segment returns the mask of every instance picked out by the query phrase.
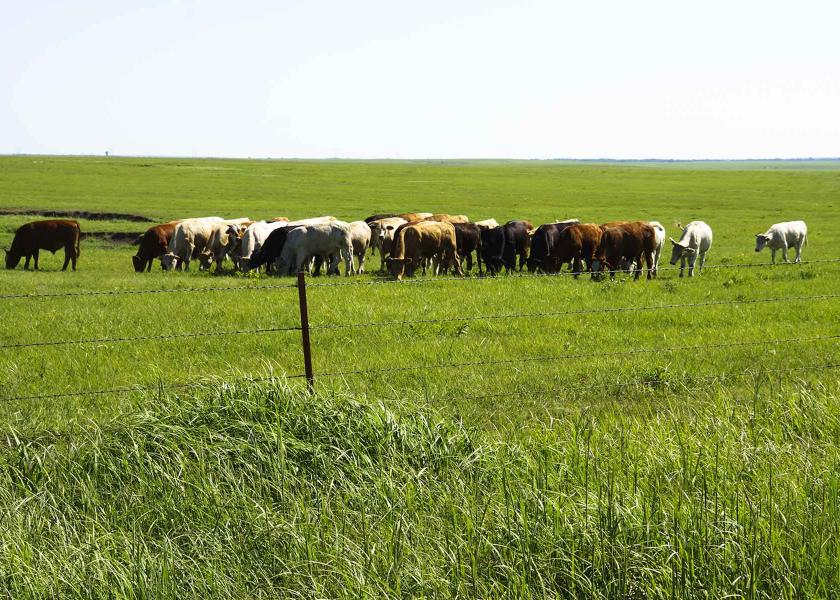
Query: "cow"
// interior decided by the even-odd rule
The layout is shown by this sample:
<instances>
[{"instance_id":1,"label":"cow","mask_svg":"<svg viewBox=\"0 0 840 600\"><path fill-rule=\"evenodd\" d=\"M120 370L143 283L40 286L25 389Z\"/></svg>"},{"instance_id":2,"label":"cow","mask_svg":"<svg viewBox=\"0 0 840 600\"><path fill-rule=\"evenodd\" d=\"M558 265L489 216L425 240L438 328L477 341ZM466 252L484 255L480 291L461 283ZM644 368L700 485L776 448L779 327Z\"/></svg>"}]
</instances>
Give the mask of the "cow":
<instances>
[{"instance_id":1,"label":"cow","mask_svg":"<svg viewBox=\"0 0 840 600\"><path fill-rule=\"evenodd\" d=\"M654 267L653 268L654 276L658 275L658 267L666 236L666 231L663 225L657 221L649 221L648 224L654 228L655 236L655 248L653 258Z\"/></svg>"},{"instance_id":2,"label":"cow","mask_svg":"<svg viewBox=\"0 0 840 600\"><path fill-rule=\"evenodd\" d=\"M529 230L533 229L533 225L527 221L521 220L519 221L509 221L503 226L491 229L482 229L481 234L482 257L488 272L495 275L504 267L508 273L516 269L516 257L519 256L519 269L521 270L525 264L530 243Z\"/></svg>"},{"instance_id":3,"label":"cow","mask_svg":"<svg viewBox=\"0 0 840 600\"><path fill-rule=\"evenodd\" d=\"M455 230L457 252L462 264L466 259L466 270L471 272L473 264L472 253L475 252L478 264L479 274L482 274L481 239L481 230L478 225L471 223L453 223Z\"/></svg>"},{"instance_id":4,"label":"cow","mask_svg":"<svg viewBox=\"0 0 840 600\"><path fill-rule=\"evenodd\" d=\"M427 220L453 223L468 223L470 222L469 218L465 215L451 215L443 213L438 214L434 214L430 217L427 218Z\"/></svg>"},{"instance_id":5,"label":"cow","mask_svg":"<svg viewBox=\"0 0 840 600\"><path fill-rule=\"evenodd\" d=\"M205 253L201 254L199 258L203 269L209 269L212 261L216 262L216 273L221 273L224 260L229 256L236 264L241 245L241 240L244 232L254 222L248 221L235 223L225 222L216 224L213 230Z\"/></svg>"},{"instance_id":6,"label":"cow","mask_svg":"<svg viewBox=\"0 0 840 600\"><path fill-rule=\"evenodd\" d=\"M274 231L281 228L285 228L289 225L287 221L276 221L272 222L258 221L250 225L242 235L238 259L236 260L237 266L241 271L248 271L250 267L249 262L253 255L258 252L269 236Z\"/></svg>"},{"instance_id":7,"label":"cow","mask_svg":"<svg viewBox=\"0 0 840 600\"><path fill-rule=\"evenodd\" d=\"M807 226L803 220L777 223L773 225L764 233L756 235L756 244L755 251L760 252L765 246L771 249L771 262L776 263L776 251L781 249L783 262L788 262L787 251L789 247L794 247L796 252L794 263L800 263L802 246L807 245Z\"/></svg>"},{"instance_id":8,"label":"cow","mask_svg":"<svg viewBox=\"0 0 840 600\"><path fill-rule=\"evenodd\" d=\"M60 248L64 248L64 263L61 271L67 270L68 264L72 263L72 271L76 270L77 260L80 254L80 227L78 222L74 220L44 220L27 223L17 229L10 248L5 251L5 264L7 269L15 269L22 258L25 257L24 269L29 269L30 259L34 258L34 269L39 270L39 251L43 249L49 251L53 254Z\"/></svg>"},{"instance_id":9,"label":"cow","mask_svg":"<svg viewBox=\"0 0 840 600\"><path fill-rule=\"evenodd\" d=\"M357 262L356 273L364 273L364 267L365 257L368 248L371 242L372 229L365 221L355 221L348 224L350 230L353 248L353 253Z\"/></svg>"},{"instance_id":10,"label":"cow","mask_svg":"<svg viewBox=\"0 0 840 600\"><path fill-rule=\"evenodd\" d=\"M148 229L141 238L139 247L137 253L132 258L134 268L136 272L151 271L153 260L162 256L167 252L167 247L175 229L180 220L177 220L154 226Z\"/></svg>"},{"instance_id":11,"label":"cow","mask_svg":"<svg viewBox=\"0 0 840 600\"><path fill-rule=\"evenodd\" d=\"M432 213L424 212L419 212L417 213L405 213L397 215L408 222L423 221L434 215Z\"/></svg>"},{"instance_id":12,"label":"cow","mask_svg":"<svg viewBox=\"0 0 840 600\"><path fill-rule=\"evenodd\" d=\"M384 219L396 217L398 215L391 213L386 213L382 214L378 214L372 215L364 219L364 222L370 225L375 221L378 221Z\"/></svg>"},{"instance_id":13,"label":"cow","mask_svg":"<svg viewBox=\"0 0 840 600\"><path fill-rule=\"evenodd\" d=\"M494 228L499 226L498 222L495 219L491 218L475 222L475 224L481 228L485 228L487 229Z\"/></svg>"},{"instance_id":14,"label":"cow","mask_svg":"<svg viewBox=\"0 0 840 600\"><path fill-rule=\"evenodd\" d=\"M397 280L401 280L405 276L412 276L418 265L425 265L425 261L430 259L437 262L444 270L451 265L458 275L463 275L457 251L455 231L453 224L444 222L424 221L416 223L410 223L401 227L395 237L391 255L386 261L391 275Z\"/></svg>"},{"instance_id":15,"label":"cow","mask_svg":"<svg viewBox=\"0 0 840 600\"><path fill-rule=\"evenodd\" d=\"M186 219L177 224L167 248L167 252L161 259L163 270L181 269L183 265L189 271L189 264L194 255L201 255L205 252L216 224L224 222L221 217L206 217Z\"/></svg>"},{"instance_id":16,"label":"cow","mask_svg":"<svg viewBox=\"0 0 840 600\"><path fill-rule=\"evenodd\" d=\"M539 271L546 273L557 273L565 262L570 262L572 258L560 263L555 262L552 252L559 242L561 232L577 222L560 222L540 225L534 232L531 238L530 254L527 260L528 271L532 273ZM559 256L565 253L555 254Z\"/></svg>"},{"instance_id":17,"label":"cow","mask_svg":"<svg viewBox=\"0 0 840 600\"><path fill-rule=\"evenodd\" d=\"M602 233L595 259L599 265L599 271L609 267L610 273L610 279L614 278L616 270L620 269L625 260L636 263L634 280L638 279L642 270L643 258L647 265L647 278L651 279L653 275L653 255L656 243L656 234L653 227L644 222L631 222L615 226L601 227Z\"/></svg>"},{"instance_id":18,"label":"cow","mask_svg":"<svg viewBox=\"0 0 840 600\"><path fill-rule=\"evenodd\" d=\"M711 247L713 239L712 229L704 221L692 221L683 228L679 222L677 226L682 232L679 241L669 238L672 244L672 253L670 264L674 266L679 259L680 263L680 277L683 277L686 261L689 265L688 276L693 277L695 262L699 256L700 261L699 270L702 271L705 262L706 254Z\"/></svg>"},{"instance_id":19,"label":"cow","mask_svg":"<svg viewBox=\"0 0 840 600\"><path fill-rule=\"evenodd\" d=\"M371 221L369 224L371 231L371 239L370 246L372 253L379 251L381 258L381 271L385 271L385 259L390 252L393 239L394 231L401 225L408 222L400 217L389 217Z\"/></svg>"},{"instance_id":20,"label":"cow","mask_svg":"<svg viewBox=\"0 0 840 600\"><path fill-rule=\"evenodd\" d=\"M312 258L317 256L330 257L330 264L327 270L328 274L338 273L339 256L344 260L345 270L345 276L351 275L354 269L352 235L348 225L340 222L330 222L310 225L296 226L289 231L280 256L279 274L293 274L308 267Z\"/></svg>"},{"instance_id":21,"label":"cow","mask_svg":"<svg viewBox=\"0 0 840 600\"><path fill-rule=\"evenodd\" d=\"M256 241L253 242L254 246L249 255L240 261L240 269L245 272L259 268L263 265L277 265L287 238L288 232L297 227L303 226L336 222L337 218L330 216L325 216L273 224L267 236L257 245L259 231L252 234ZM251 240L243 240L243 254L248 251L252 243Z\"/></svg>"}]
</instances>

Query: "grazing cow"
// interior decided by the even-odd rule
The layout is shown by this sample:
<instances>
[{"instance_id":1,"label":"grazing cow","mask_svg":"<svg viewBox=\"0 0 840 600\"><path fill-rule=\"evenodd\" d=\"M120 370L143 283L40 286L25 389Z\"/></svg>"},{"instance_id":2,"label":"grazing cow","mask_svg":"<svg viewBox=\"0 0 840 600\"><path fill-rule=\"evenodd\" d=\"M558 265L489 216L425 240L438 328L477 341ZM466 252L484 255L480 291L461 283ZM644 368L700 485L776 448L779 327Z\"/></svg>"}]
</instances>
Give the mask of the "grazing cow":
<instances>
[{"instance_id":1,"label":"grazing cow","mask_svg":"<svg viewBox=\"0 0 840 600\"><path fill-rule=\"evenodd\" d=\"M529 230L533 229L533 225L527 221L521 220L519 221L510 221L500 227L492 229L482 229L481 234L481 242L483 259L488 272L495 274L501 271L503 265L508 273L516 269L516 256L519 255L519 269L521 270L525 264L530 243Z\"/></svg>"},{"instance_id":2,"label":"grazing cow","mask_svg":"<svg viewBox=\"0 0 840 600\"><path fill-rule=\"evenodd\" d=\"M425 220L432 216L432 213L424 212L419 212L417 213L407 213L396 215L403 219L404 219L408 222L413 222Z\"/></svg>"},{"instance_id":3,"label":"grazing cow","mask_svg":"<svg viewBox=\"0 0 840 600\"><path fill-rule=\"evenodd\" d=\"M426 220L454 223L468 223L470 222L469 218L465 215L451 215L443 213L438 214L434 214L430 217Z\"/></svg>"},{"instance_id":4,"label":"grazing cow","mask_svg":"<svg viewBox=\"0 0 840 600\"><path fill-rule=\"evenodd\" d=\"M216 273L221 273L224 260L229 257L235 262L241 246L241 241L244 231L254 222L248 221L234 223L226 222L215 224L205 253L201 254L199 258L203 269L209 269L212 261L216 262Z\"/></svg>"},{"instance_id":5,"label":"grazing cow","mask_svg":"<svg viewBox=\"0 0 840 600\"><path fill-rule=\"evenodd\" d=\"M418 264L422 266L424 275L426 261L431 260L437 262L440 267L444 269L452 266L458 275L463 275L458 256L454 224L445 222L423 221L401 226L395 236L391 256L387 260L390 273L395 279L400 280L405 276L412 277Z\"/></svg>"},{"instance_id":6,"label":"grazing cow","mask_svg":"<svg viewBox=\"0 0 840 600\"><path fill-rule=\"evenodd\" d=\"M406 220L399 217L389 217L370 222L371 232L371 245L372 252L379 251L381 258L381 271L385 271L385 260L390 253L393 241L393 237L396 230L402 225L407 224Z\"/></svg>"},{"instance_id":7,"label":"grazing cow","mask_svg":"<svg viewBox=\"0 0 840 600\"><path fill-rule=\"evenodd\" d=\"M616 270L620 269L624 260L636 263L634 278L636 281L640 276L644 259L647 265L647 278L651 279L653 275L653 255L656 243L656 235L653 227L643 222L632 222L612 227L601 227L603 232L596 255L596 259L602 271L605 267L610 269L610 279L614 278Z\"/></svg>"},{"instance_id":8,"label":"grazing cow","mask_svg":"<svg viewBox=\"0 0 840 600\"><path fill-rule=\"evenodd\" d=\"M703 221L692 221L684 228L677 222L677 227L683 230L679 241L669 238L672 244L672 253L670 264L674 266L679 259L680 263L680 277L683 277L685 266L687 259L689 266L688 276L693 277L695 263L699 254L700 262L699 269L701 273L705 262L706 254L711 247L713 239L712 229Z\"/></svg>"},{"instance_id":9,"label":"grazing cow","mask_svg":"<svg viewBox=\"0 0 840 600\"><path fill-rule=\"evenodd\" d=\"M293 229L301 226L332 223L337 221L335 217L325 216L275 224L277 226L271 229L266 238L258 246L255 242L255 247L247 259L240 261L241 269L246 272L260 267L265 264L270 266L278 264L289 232ZM244 247L247 242L242 242Z\"/></svg>"},{"instance_id":10,"label":"grazing cow","mask_svg":"<svg viewBox=\"0 0 840 600\"><path fill-rule=\"evenodd\" d=\"M475 224L481 228L485 228L487 229L494 228L499 226L498 222L495 219L491 218L475 222Z\"/></svg>"},{"instance_id":11,"label":"grazing cow","mask_svg":"<svg viewBox=\"0 0 840 600\"><path fill-rule=\"evenodd\" d=\"M771 249L771 262L776 263L776 251L781 249L783 262L788 262L787 251L789 247L794 247L796 252L794 263L801 263L801 252L803 245L807 245L807 226L803 220L777 223L773 225L764 233L756 235L756 244L755 251L760 252L765 246Z\"/></svg>"},{"instance_id":12,"label":"grazing cow","mask_svg":"<svg viewBox=\"0 0 840 600\"><path fill-rule=\"evenodd\" d=\"M253 255L258 252L269 236L272 232L278 229L288 227L288 221L280 221L272 222L258 221L250 225L243 234L240 245L239 257L236 262L239 269L244 272L249 270L250 266L249 262ZM277 254L279 257L279 250Z\"/></svg>"},{"instance_id":13,"label":"grazing cow","mask_svg":"<svg viewBox=\"0 0 840 600\"><path fill-rule=\"evenodd\" d=\"M365 221L355 221L348 224L350 230L353 248L353 253L358 263L356 270L357 273L364 273L364 268L365 256L368 248L371 242L372 229Z\"/></svg>"},{"instance_id":14,"label":"grazing cow","mask_svg":"<svg viewBox=\"0 0 840 600\"><path fill-rule=\"evenodd\" d=\"M571 222L560 222L540 225L531 236L531 245L530 254L527 260L527 264L529 272L541 271L545 273L553 273L558 272L564 263L555 262L552 252L559 242L561 232L575 223ZM554 253L558 257L566 253ZM566 262L570 262L573 258L569 258Z\"/></svg>"},{"instance_id":15,"label":"grazing cow","mask_svg":"<svg viewBox=\"0 0 840 600\"><path fill-rule=\"evenodd\" d=\"M136 272L151 271L153 260L164 255L167 251L167 247L175 229L180 220L172 221L171 222L151 227L143 235L136 255L132 257L133 265Z\"/></svg>"},{"instance_id":16,"label":"grazing cow","mask_svg":"<svg viewBox=\"0 0 840 600\"><path fill-rule=\"evenodd\" d=\"M166 253L161 259L162 267L166 270L176 269L181 270L182 266L188 270L190 261L193 256L204 254L216 225L225 221L219 217L205 217L203 218L194 218L182 220L176 227L170 240Z\"/></svg>"},{"instance_id":17,"label":"grazing cow","mask_svg":"<svg viewBox=\"0 0 840 600\"><path fill-rule=\"evenodd\" d=\"M53 254L60 248L64 248L64 263L61 271L66 270L68 265L72 262L72 271L76 270L77 260L80 254L80 230L79 223L74 220L44 220L27 223L17 229L10 248L5 251L5 264L7 269L15 269L22 257L25 257L24 269L29 269L30 259L34 257L34 269L39 270L39 253L41 249L49 251Z\"/></svg>"},{"instance_id":18,"label":"grazing cow","mask_svg":"<svg viewBox=\"0 0 840 600\"><path fill-rule=\"evenodd\" d=\"M452 223L455 229L456 243L456 249L462 263L466 260L466 270L471 272L473 264L472 253L475 252L478 264L479 274L482 274L481 239L481 229L478 225L471 223Z\"/></svg>"},{"instance_id":19,"label":"grazing cow","mask_svg":"<svg viewBox=\"0 0 840 600\"><path fill-rule=\"evenodd\" d=\"M349 276L353 271L353 248L351 231L347 224L339 222L331 222L318 224L297 226L290 230L280 256L279 274L293 274L308 267L312 259L317 256L330 257L330 264L327 270L328 274L338 273L339 256L344 260L345 270L345 276Z\"/></svg>"}]
</instances>

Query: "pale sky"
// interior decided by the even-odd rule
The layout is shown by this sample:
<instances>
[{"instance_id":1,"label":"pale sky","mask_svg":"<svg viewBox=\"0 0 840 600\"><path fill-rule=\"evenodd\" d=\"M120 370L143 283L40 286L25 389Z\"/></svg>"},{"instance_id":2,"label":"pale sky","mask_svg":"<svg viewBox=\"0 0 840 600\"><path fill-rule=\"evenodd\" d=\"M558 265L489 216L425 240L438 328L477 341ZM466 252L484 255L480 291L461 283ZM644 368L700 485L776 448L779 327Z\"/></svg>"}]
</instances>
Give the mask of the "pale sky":
<instances>
[{"instance_id":1,"label":"pale sky","mask_svg":"<svg viewBox=\"0 0 840 600\"><path fill-rule=\"evenodd\" d=\"M401 158L750 158L840 156L840 1L568 1L422 0L226 1L0 0L0 153L104 154L185 156Z\"/></svg>"}]
</instances>

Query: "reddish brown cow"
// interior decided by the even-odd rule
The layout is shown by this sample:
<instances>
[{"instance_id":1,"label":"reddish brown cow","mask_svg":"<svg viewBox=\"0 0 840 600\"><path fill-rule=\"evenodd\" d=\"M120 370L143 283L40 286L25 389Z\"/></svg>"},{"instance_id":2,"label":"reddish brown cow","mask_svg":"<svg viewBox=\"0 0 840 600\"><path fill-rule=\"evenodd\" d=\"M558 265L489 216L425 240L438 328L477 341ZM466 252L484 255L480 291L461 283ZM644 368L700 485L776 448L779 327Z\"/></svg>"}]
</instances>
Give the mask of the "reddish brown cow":
<instances>
[{"instance_id":1,"label":"reddish brown cow","mask_svg":"<svg viewBox=\"0 0 840 600\"><path fill-rule=\"evenodd\" d=\"M638 279L642 269L642 257L647 262L647 278L652 279L653 255L656 245L656 237L654 228L645 222L631 222L612 227L603 227L603 232L596 256L596 260L600 263L599 271L609 267L611 280L624 260L636 262L634 279Z\"/></svg>"},{"instance_id":2,"label":"reddish brown cow","mask_svg":"<svg viewBox=\"0 0 840 600\"><path fill-rule=\"evenodd\" d=\"M171 222L151 227L143 235L136 255L132 257L134 268L136 272L151 271L153 260L166 254L169 242L177 225L181 221L177 220Z\"/></svg>"},{"instance_id":3,"label":"reddish brown cow","mask_svg":"<svg viewBox=\"0 0 840 600\"><path fill-rule=\"evenodd\" d=\"M14 269L19 263L21 258L25 257L24 269L29 269L30 259L34 257L34 269L39 269L39 253L41 249L47 250L54 254L59 248L64 248L65 258L62 270L65 270L72 260L72 270L76 270L77 259L80 253L80 228L78 222L74 220L42 220L28 223L17 229L10 249L5 251L5 263L7 269Z\"/></svg>"},{"instance_id":4,"label":"reddish brown cow","mask_svg":"<svg viewBox=\"0 0 840 600\"><path fill-rule=\"evenodd\" d=\"M561 265L569 262L573 263L573 270L576 278L582 271L582 263L586 262L587 270L592 270L594 261L602 238L602 229L596 224L574 224L560 230L556 242L551 249L548 262L550 266L547 272L558 271Z\"/></svg>"}]
</instances>

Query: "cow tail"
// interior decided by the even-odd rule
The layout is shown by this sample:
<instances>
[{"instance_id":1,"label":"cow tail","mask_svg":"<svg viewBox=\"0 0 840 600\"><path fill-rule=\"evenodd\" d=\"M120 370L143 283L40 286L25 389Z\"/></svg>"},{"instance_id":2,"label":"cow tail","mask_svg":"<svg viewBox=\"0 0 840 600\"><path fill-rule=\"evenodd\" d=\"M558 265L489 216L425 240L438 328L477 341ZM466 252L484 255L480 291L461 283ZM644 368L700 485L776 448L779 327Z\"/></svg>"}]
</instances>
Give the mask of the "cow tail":
<instances>
[{"instance_id":1,"label":"cow tail","mask_svg":"<svg viewBox=\"0 0 840 600\"><path fill-rule=\"evenodd\" d=\"M80 256L80 232L77 228L75 239L75 247L74 247L76 259Z\"/></svg>"}]
</instances>

